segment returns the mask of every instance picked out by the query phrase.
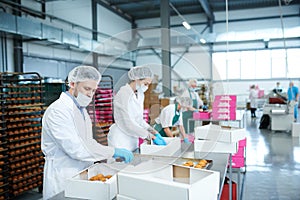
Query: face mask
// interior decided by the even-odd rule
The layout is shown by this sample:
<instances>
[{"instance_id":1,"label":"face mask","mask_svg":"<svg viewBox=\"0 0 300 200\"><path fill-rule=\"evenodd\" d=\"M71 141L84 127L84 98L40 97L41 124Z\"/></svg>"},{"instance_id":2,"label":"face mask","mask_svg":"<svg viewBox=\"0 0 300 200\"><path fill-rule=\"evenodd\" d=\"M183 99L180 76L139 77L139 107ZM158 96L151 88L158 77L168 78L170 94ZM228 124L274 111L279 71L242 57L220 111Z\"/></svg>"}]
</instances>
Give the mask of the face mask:
<instances>
[{"instance_id":1,"label":"face mask","mask_svg":"<svg viewBox=\"0 0 300 200\"><path fill-rule=\"evenodd\" d=\"M81 107L85 107L89 105L89 104L92 100L92 97L89 97L85 95L80 92L79 91L77 97L75 97L76 100Z\"/></svg>"},{"instance_id":2,"label":"face mask","mask_svg":"<svg viewBox=\"0 0 300 200\"><path fill-rule=\"evenodd\" d=\"M144 93L146 90L147 92L148 86L145 86L143 83L142 85L136 84L136 90L138 91L142 91Z\"/></svg>"},{"instance_id":3,"label":"face mask","mask_svg":"<svg viewBox=\"0 0 300 200\"><path fill-rule=\"evenodd\" d=\"M139 88L143 93L146 92L148 90L148 86L146 86L144 84Z\"/></svg>"}]
</instances>

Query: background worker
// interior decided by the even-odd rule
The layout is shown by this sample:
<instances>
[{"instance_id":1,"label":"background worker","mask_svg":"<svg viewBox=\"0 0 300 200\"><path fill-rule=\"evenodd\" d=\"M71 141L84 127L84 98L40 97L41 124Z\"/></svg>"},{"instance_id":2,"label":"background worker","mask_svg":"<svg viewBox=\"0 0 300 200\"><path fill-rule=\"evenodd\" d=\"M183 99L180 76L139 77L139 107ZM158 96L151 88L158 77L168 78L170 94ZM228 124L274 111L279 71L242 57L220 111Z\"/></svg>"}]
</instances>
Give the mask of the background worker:
<instances>
[{"instance_id":1,"label":"background worker","mask_svg":"<svg viewBox=\"0 0 300 200\"><path fill-rule=\"evenodd\" d=\"M162 138L159 133L152 128L143 118L144 102L144 93L148 88L152 81L152 73L149 67L143 66L137 66L139 67L134 67L129 70L128 75L130 82L120 88L114 99L114 118L115 122L110 128L108 136L108 145L118 148L125 148L131 151L135 151L138 147L138 142L139 138L145 138L149 137L153 138L154 143L158 145L166 145L165 141Z\"/></svg>"},{"instance_id":2,"label":"background worker","mask_svg":"<svg viewBox=\"0 0 300 200\"><path fill-rule=\"evenodd\" d=\"M185 131L185 129L182 122L182 110L191 106L192 106L192 100L188 97L177 97L175 101L175 104L171 104L163 108L158 118L155 119L156 123L154 126L155 130L156 130L164 137L173 137L172 130L171 132L171 127L173 127L178 126L182 137L185 143L189 143L189 141Z\"/></svg>"},{"instance_id":3,"label":"background worker","mask_svg":"<svg viewBox=\"0 0 300 200\"><path fill-rule=\"evenodd\" d=\"M95 162L113 157L122 157L126 162L130 162L133 158L133 154L125 149L115 149L111 147L100 145L97 141L93 139L92 125L90 117L85 107L91 102L101 77L100 73L93 67L89 66L78 66L71 71L68 76L68 80L70 88L69 91L61 93L59 99L54 102L49 106L44 115L42 121L42 125L41 148L45 156L43 187L43 198L48 199L63 191L65 187L67 178L70 178L82 170L90 166Z\"/></svg>"},{"instance_id":4,"label":"background worker","mask_svg":"<svg viewBox=\"0 0 300 200\"><path fill-rule=\"evenodd\" d=\"M299 92L298 87L294 86L294 83L292 81L289 83L289 87L287 92L288 96L288 101L293 101L294 105L294 120L296 123L298 116L298 108Z\"/></svg>"},{"instance_id":5,"label":"background worker","mask_svg":"<svg viewBox=\"0 0 300 200\"><path fill-rule=\"evenodd\" d=\"M184 91L184 92L181 96L185 97L189 97L192 101L192 105L191 107L186 109L182 114L183 124L184 127L187 131L188 123L188 119L192 118L193 116L193 112L201 110L202 112L203 102L196 91L197 84L197 80L195 79L191 79L189 80L188 89ZM194 123L190 125L190 130L194 130Z\"/></svg>"},{"instance_id":6,"label":"background worker","mask_svg":"<svg viewBox=\"0 0 300 200\"><path fill-rule=\"evenodd\" d=\"M257 107L256 100L258 96L258 92L255 86L256 85L251 85L250 88L249 94L250 104L251 118L256 118L256 112L255 114Z\"/></svg>"}]
</instances>

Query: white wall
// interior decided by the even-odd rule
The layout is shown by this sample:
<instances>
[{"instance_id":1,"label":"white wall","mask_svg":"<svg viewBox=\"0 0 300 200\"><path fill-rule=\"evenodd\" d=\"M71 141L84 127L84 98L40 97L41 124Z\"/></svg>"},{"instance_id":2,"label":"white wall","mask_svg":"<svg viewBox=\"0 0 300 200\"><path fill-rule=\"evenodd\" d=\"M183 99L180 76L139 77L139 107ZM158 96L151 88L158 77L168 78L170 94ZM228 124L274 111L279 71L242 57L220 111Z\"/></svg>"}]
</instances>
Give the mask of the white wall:
<instances>
[{"instance_id":1,"label":"white wall","mask_svg":"<svg viewBox=\"0 0 300 200\"><path fill-rule=\"evenodd\" d=\"M129 41L131 38L131 23L121 17L101 6L97 6L98 18L98 29L99 31L112 36L118 38L122 40Z\"/></svg>"}]
</instances>

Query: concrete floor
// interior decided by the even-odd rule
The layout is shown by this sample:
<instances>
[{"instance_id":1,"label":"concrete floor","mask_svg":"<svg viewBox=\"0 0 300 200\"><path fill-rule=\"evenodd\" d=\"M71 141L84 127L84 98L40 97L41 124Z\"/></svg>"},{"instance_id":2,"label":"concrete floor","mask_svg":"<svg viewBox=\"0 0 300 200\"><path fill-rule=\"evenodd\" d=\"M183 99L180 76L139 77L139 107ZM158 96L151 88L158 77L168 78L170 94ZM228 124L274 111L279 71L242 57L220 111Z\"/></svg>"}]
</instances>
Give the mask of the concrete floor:
<instances>
[{"instance_id":1,"label":"concrete floor","mask_svg":"<svg viewBox=\"0 0 300 200\"><path fill-rule=\"evenodd\" d=\"M243 189L242 199L247 200L300 200L300 152L299 137L291 137L291 133L283 132L272 132L269 130L264 130L258 129L260 118L252 119L250 117L250 113L247 113L246 119L247 139L246 161L247 165L246 172L242 177L241 185ZM16 198L18 200L38 200L42 199L42 195L34 190Z\"/></svg>"}]
</instances>

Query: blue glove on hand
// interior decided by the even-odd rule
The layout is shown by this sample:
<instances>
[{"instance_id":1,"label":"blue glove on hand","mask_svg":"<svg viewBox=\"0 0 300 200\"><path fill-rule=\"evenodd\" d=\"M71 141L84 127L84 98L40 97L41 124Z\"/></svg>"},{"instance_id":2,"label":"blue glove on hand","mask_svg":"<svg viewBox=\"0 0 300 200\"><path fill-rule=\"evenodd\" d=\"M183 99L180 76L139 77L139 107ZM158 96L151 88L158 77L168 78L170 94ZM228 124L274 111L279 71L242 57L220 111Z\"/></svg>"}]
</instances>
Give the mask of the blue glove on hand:
<instances>
[{"instance_id":1,"label":"blue glove on hand","mask_svg":"<svg viewBox=\"0 0 300 200\"><path fill-rule=\"evenodd\" d=\"M188 138L184 138L183 142L184 140L184 143L190 144L190 142Z\"/></svg>"},{"instance_id":2,"label":"blue glove on hand","mask_svg":"<svg viewBox=\"0 0 300 200\"><path fill-rule=\"evenodd\" d=\"M127 150L128 149L119 148L115 148L115 152L113 156L115 158L120 157L124 159L125 163L128 163L132 161L134 156L133 157L133 153L132 152Z\"/></svg>"},{"instance_id":3,"label":"blue glove on hand","mask_svg":"<svg viewBox=\"0 0 300 200\"><path fill-rule=\"evenodd\" d=\"M154 144L159 145L165 146L166 144L166 143L162 136L158 133L156 134L155 135L155 139L153 140Z\"/></svg>"}]
</instances>

